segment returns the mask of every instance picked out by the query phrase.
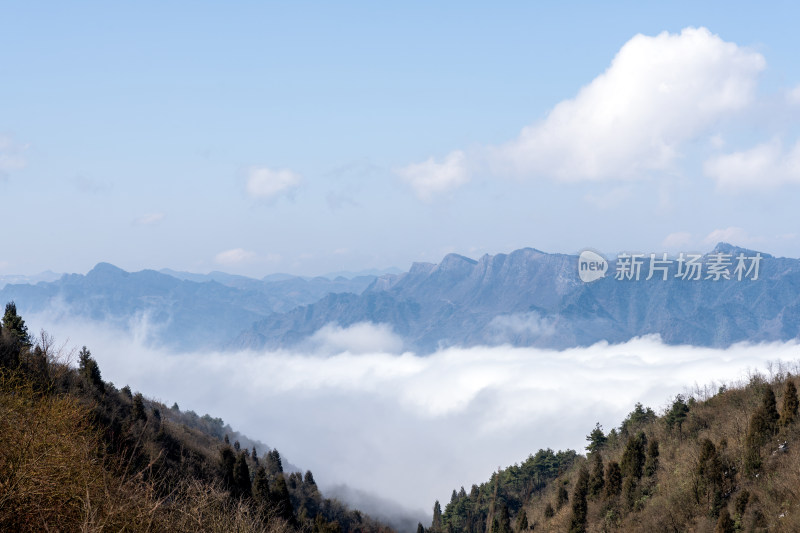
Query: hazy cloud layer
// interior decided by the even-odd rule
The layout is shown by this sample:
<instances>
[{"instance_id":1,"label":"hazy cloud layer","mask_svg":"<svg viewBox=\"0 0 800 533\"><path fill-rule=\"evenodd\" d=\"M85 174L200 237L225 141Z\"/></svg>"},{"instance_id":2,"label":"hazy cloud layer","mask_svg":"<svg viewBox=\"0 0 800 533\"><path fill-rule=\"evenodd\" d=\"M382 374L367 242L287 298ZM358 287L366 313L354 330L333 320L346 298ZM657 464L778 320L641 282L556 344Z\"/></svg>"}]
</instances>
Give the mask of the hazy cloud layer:
<instances>
[{"instance_id":1,"label":"hazy cloud layer","mask_svg":"<svg viewBox=\"0 0 800 533\"><path fill-rule=\"evenodd\" d=\"M444 350L423 358L411 353L399 354L364 352L378 337L383 343L394 335L379 326L361 326L347 330L329 327L316 334L317 352L170 353L142 346L142 327L134 337L97 324L55 322L41 316L28 318L33 330L44 326L62 342L68 334L70 345L88 345L98 360L104 377L120 386L127 383L151 397L222 418L236 428L279 449L295 464L312 470L321 485L342 483L400 503L426 516L435 498L446 501L452 489L486 480L494 469L521 461L541 447L582 449L587 434L597 420L607 428L618 425L638 400L659 410L676 394L694 385L740 379L748 368L762 369L767 360L792 360L797 357L797 344L736 345L726 350L663 345L657 337L639 338L620 345L597 344L591 347L557 351L502 346ZM509 327L528 327L525 319Z\"/></svg>"},{"instance_id":2,"label":"hazy cloud layer","mask_svg":"<svg viewBox=\"0 0 800 533\"><path fill-rule=\"evenodd\" d=\"M749 189L762 190L774 188L781 185L800 183L800 140L791 148L785 149L778 139L748 149L717 156L708 160L705 164L704 169L705 173L715 181L718 189L730 192L737 192Z\"/></svg>"},{"instance_id":3,"label":"hazy cloud layer","mask_svg":"<svg viewBox=\"0 0 800 533\"><path fill-rule=\"evenodd\" d=\"M215 257L215 262L219 264L228 266L240 264L255 258L255 253L241 248L235 248L218 253Z\"/></svg>"},{"instance_id":4,"label":"hazy cloud layer","mask_svg":"<svg viewBox=\"0 0 800 533\"><path fill-rule=\"evenodd\" d=\"M141 226L154 225L160 223L165 217L165 213L148 213L134 219L134 225Z\"/></svg>"},{"instance_id":5,"label":"hazy cloud layer","mask_svg":"<svg viewBox=\"0 0 800 533\"><path fill-rule=\"evenodd\" d=\"M28 163L23 153L30 147L26 144L21 144L9 136L0 135L0 179L4 178L12 171L21 169L25 167Z\"/></svg>"}]
</instances>

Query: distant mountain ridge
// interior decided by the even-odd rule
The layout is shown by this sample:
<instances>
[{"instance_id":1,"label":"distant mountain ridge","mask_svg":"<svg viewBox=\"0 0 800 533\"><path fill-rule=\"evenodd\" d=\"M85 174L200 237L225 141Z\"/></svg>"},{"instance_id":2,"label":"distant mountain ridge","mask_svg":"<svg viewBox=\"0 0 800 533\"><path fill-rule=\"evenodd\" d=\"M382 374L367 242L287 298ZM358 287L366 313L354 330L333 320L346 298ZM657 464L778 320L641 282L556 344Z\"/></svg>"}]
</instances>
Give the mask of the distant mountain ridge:
<instances>
[{"instance_id":1,"label":"distant mountain ridge","mask_svg":"<svg viewBox=\"0 0 800 533\"><path fill-rule=\"evenodd\" d=\"M15 300L22 313L54 312L110 324L127 330L143 320L148 323L151 342L178 350L223 349L237 333L257 320L318 300L329 292L346 291L361 291L373 281L372 277L330 280L323 278L306 279L294 277L277 281L264 281L222 273L178 277L153 270L127 272L109 263L100 263L85 275L65 274L55 281L32 284L8 284L0 292L0 302Z\"/></svg>"},{"instance_id":2,"label":"distant mountain ridge","mask_svg":"<svg viewBox=\"0 0 800 533\"><path fill-rule=\"evenodd\" d=\"M415 263L406 274L380 276L360 295L330 294L319 302L259 321L237 338L232 347L269 348L291 345L330 322L345 327L362 321L387 322L406 340L408 348L428 352L444 347L506 344L560 349L588 345L601 341L622 342L641 335L658 334L668 343L723 347L739 341L766 341L795 339L800 333L800 260L762 255L759 281L689 281L680 279L627 281L614 280L615 261L610 263L608 276L593 283L582 283L577 274L577 255L549 254L529 247L507 254L485 255L477 261L454 253L447 256L439 264ZM706 257L717 253L754 256L756 252L720 242ZM644 273L650 263L645 259Z\"/></svg>"},{"instance_id":3,"label":"distant mountain ridge","mask_svg":"<svg viewBox=\"0 0 800 533\"><path fill-rule=\"evenodd\" d=\"M270 276L261 280L217 272L202 274L147 270L129 273L103 262L85 275L70 274L48 283L8 285L0 291L2 301L16 300L22 311L33 313L60 306L79 316L124 327L145 316L155 326L153 342L180 349L254 349L301 348L308 337L329 324L345 328L363 322L389 325L403 340L405 349L426 353L448 346L508 345L560 349L605 341L614 343L649 334L659 334L666 343L723 347L739 341L785 341L800 336L800 260L762 255L758 280L689 281L680 279L618 280L613 276L618 263L612 257L606 277L586 284L578 278L577 255L544 252L531 247L504 254L486 255L476 260L456 254L446 255L440 263L414 263L407 272L351 278L304 278L290 275ZM757 252L720 242L703 260L710 261L713 254L754 256ZM642 269L646 273L650 263L646 257Z\"/></svg>"}]
</instances>

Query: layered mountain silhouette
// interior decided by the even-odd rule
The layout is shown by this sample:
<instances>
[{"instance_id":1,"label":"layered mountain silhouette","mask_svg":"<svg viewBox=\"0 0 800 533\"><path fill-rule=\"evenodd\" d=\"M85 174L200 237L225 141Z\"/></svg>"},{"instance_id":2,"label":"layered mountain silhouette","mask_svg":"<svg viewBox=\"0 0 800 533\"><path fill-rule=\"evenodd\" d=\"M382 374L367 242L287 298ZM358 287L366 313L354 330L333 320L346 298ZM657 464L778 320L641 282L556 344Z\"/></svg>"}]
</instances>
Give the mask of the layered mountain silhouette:
<instances>
[{"instance_id":1,"label":"layered mountain silhouette","mask_svg":"<svg viewBox=\"0 0 800 533\"><path fill-rule=\"evenodd\" d=\"M621 342L640 335L659 334L666 343L722 347L741 341L782 341L797 338L800 333L800 260L761 254L758 279L691 280L676 278L673 271L665 282L659 275L645 281L649 261L645 258L640 281L615 279L616 262L612 259L607 277L585 284L578 277L578 256L525 248L508 254L486 255L476 260L452 253L438 263L416 263L405 273L351 278L305 278L283 275L260 280L221 273L204 275L152 270L129 273L103 262L84 275L65 275L57 281L8 285L0 291L0 301L14 300L25 312L38 312L50 308L63 308L74 314L124 327L143 316L156 326L154 341L178 348L274 349L298 346L319 329L331 324L345 327L364 322L388 324L411 351L430 352L444 347L506 344L559 349L604 341ZM714 254L726 254L734 263L737 255L755 256L756 252L721 243L703 258L706 262Z\"/></svg>"}]
</instances>

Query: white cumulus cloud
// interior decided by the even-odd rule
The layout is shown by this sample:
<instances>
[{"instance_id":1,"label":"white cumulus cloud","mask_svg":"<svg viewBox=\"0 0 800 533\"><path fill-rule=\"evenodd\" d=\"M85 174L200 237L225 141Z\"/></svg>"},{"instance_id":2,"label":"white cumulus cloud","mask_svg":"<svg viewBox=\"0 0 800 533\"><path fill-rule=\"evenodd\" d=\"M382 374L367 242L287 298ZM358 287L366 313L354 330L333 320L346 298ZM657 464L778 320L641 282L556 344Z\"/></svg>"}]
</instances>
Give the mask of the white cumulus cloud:
<instances>
[{"instance_id":1,"label":"white cumulus cloud","mask_svg":"<svg viewBox=\"0 0 800 533\"><path fill-rule=\"evenodd\" d=\"M251 167L248 172L246 187L247 192L251 197L259 199L271 199L291 191L298 187L302 181L302 177L298 174L287 169L274 170L266 167Z\"/></svg>"},{"instance_id":2,"label":"white cumulus cloud","mask_svg":"<svg viewBox=\"0 0 800 533\"><path fill-rule=\"evenodd\" d=\"M605 71L581 89L574 98L564 100L554 106L543 120L524 128L516 139L498 146L481 148L467 152L455 150L439 162L433 158L403 168L398 173L409 182L422 200L465 184L476 170L497 176L550 178L560 181L601 181L643 179L654 173L673 171L686 143L703 136L713 137L711 129L722 119L742 110L753 102L758 75L767 65L761 54L722 39L705 28L686 28L677 34L664 32L656 36L637 35L624 44ZM723 139L717 135L713 142Z\"/></svg>"},{"instance_id":3,"label":"white cumulus cloud","mask_svg":"<svg viewBox=\"0 0 800 533\"><path fill-rule=\"evenodd\" d=\"M752 101L758 73L765 68L765 60L760 54L721 39L704 28L686 28L679 34L662 33L654 37L642 35L635 36L622 47L607 70L582 89L575 98L559 102L543 121L524 129L518 139L494 150L495 165L522 175L544 175L565 181L624 179L637 179L650 172L667 169L680 157L682 144L698 136L722 117L745 107Z\"/></svg>"},{"instance_id":4,"label":"white cumulus cloud","mask_svg":"<svg viewBox=\"0 0 800 533\"><path fill-rule=\"evenodd\" d=\"M411 186L420 199L429 200L435 195L458 187L470 180L466 164L466 157L464 151L456 150L447 155L443 160L437 161L432 157L421 163L412 164L396 170L397 174Z\"/></svg>"}]
</instances>

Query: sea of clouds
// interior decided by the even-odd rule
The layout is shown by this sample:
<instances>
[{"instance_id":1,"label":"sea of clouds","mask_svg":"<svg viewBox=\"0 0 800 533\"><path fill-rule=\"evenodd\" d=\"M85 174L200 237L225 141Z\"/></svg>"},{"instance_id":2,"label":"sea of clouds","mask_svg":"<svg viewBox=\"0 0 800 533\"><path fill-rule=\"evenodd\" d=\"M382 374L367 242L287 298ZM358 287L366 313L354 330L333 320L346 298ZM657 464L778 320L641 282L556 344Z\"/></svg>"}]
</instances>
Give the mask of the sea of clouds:
<instances>
[{"instance_id":1,"label":"sea of clouds","mask_svg":"<svg viewBox=\"0 0 800 533\"><path fill-rule=\"evenodd\" d=\"M224 419L234 428L277 449L294 464L311 471L322 488L343 485L395 503L385 512L410 516L429 523L433 501L449 502L451 490L486 481L494 470L523 460L540 448L572 448L582 452L586 436L598 421L607 429L618 426L637 401L662 411L675 396L696 388L712 391L722 384L745 379L749 372L764 371L769 362L796 362L800 353L797 343L740 344L724 349L664 345L658 336L640 337L615 346L605 343L560 351L504 346L445 349L426 356L401 351L402 342L387 325L360 324L347 328L328 325L309 338L302 350L176 353L153 347L147 342L149 326L144 319L125 332L101 323L70 321L39 315L28 318L32 330L44 329L68 346L88 346L99 363L104 378L120 387L127 384L151 398Z\"/></svg>"}]
</instances>

